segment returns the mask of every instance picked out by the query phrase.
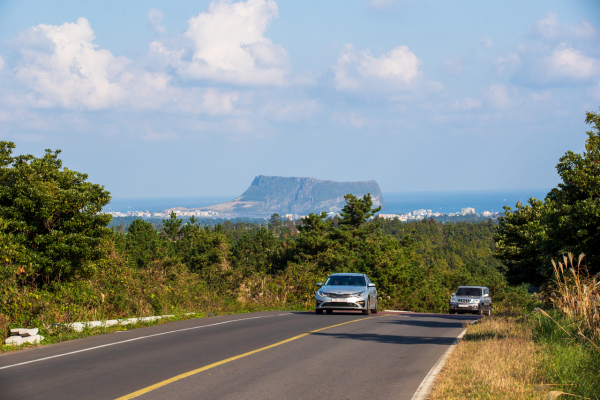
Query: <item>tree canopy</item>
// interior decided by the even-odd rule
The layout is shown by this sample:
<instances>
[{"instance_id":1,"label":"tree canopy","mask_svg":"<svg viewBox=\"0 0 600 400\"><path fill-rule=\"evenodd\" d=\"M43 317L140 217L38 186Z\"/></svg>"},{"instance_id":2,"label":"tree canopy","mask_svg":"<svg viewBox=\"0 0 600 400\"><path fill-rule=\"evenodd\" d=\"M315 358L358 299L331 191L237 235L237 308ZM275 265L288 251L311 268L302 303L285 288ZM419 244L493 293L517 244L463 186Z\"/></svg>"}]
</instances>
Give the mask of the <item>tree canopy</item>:
<instances>
[{"instance_id":1,"label":"tree canopy","mask_svg":"<svg viewBox=\"0 0 600 400\"><path fill-rule=\"evenodd\" d=\"M102 209L110 200L110 194L103 186L87 182L88 175L67 169L62 167L62 162L58 157L60 150L55 151L47 150L44 156L40 158L30 155L12 156L15 144L11 142L0 141L0 219L5 221L4 233L11 235L24 250L21 268L35 280L41 279L45 281L68 277L86 272L87 262L99 259L106 253L100 249L101 240L112 232L105 226L111 221L111 215L101 214Z\"/></svg>"},{"instance_id":2,"label":"tree canopy","mask_svg":"<svg viewBox=\"0 0 600 400\"><path fill-rule=\"evenodd\" d=\"M517 203L515 212L505 206L505 216L500 218L496 238L496 256L507 265L507 275L512 283L527 282L537 284L544 282L552 258L559 258L570 252L576 254L585 253L590 272L600 272L600 114L587 111L585 122L591 126L583 154L579 154L569 151L560 159L556 168L561 180L560 184L549 192L544 200L530 199L528 204Z\"/></svg>"}]
</instances>

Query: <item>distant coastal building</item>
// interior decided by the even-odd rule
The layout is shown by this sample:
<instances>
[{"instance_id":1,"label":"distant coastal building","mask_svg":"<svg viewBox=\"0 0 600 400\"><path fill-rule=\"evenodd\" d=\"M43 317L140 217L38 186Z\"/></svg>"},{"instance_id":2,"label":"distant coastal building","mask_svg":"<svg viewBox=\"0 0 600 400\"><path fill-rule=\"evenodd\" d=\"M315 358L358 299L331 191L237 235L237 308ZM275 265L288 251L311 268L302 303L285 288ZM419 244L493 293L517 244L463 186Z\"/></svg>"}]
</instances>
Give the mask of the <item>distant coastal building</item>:
<instances>
[{"instance_id":1,"label":"distant coastal building","mask_svg":"<svg viewBox=\"0 0 600 400\"><path fill-rule=\"evenodd\" d=\"M377 216L382 219L393 219L400 218L400 215L396 214L378 214Z\"/></svg>"}]
</instances>

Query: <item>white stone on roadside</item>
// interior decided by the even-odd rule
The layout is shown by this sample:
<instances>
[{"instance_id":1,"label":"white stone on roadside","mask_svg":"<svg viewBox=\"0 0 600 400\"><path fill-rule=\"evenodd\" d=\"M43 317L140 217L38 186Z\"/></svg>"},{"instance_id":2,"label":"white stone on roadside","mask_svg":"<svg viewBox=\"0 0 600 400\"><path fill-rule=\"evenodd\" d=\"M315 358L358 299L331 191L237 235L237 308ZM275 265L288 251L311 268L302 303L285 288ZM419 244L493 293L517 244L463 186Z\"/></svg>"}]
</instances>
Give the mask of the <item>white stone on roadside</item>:
<instances>
[{"instance_id":1,"label":"white stone on roadside","mask_svg":"<svg viewBox=\"0 0 600 400\"><path fill-rule=\"evenodd\" d=\"M40 343L44 338L43 336L39 335L34 335L30 336L24 336L26 337L18 336L11 336L5 340L5 344L9 345L18 346L24 343Z\"/></svg>"},{"instance_id":2,"label":"white stone on roadside","mask_svg":"<svg viewBox=\"0 0 600 400\"><path fill-rule=\"evenodd\" d=\"M38 328L27 329L25 328L18 328L14 329L11 329L11 335L18 335L24 337L30 336L34 336L38 334L39 330Z\"/></svg>"},{"instance_id":3,"label":"white stone on roadside","mask_svg":"<svg viewBox=\"0 0 600 400\"><path fill-rule=\"evenodd\" d=\"M18 346L22 344L23 342L23 338L20 336L11 336L5 340L5 344L7 345Z\"/></svg>"}]
</instances>

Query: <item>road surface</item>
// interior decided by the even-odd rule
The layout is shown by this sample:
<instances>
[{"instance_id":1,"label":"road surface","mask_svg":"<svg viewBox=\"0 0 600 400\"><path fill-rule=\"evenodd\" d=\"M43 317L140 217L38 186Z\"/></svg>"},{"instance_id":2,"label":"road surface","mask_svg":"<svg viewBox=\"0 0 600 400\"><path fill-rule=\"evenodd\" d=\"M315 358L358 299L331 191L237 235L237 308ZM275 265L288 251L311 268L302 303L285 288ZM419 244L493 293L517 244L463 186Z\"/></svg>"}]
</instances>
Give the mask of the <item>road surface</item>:
<instances>
[{"instance_id":1,"label":"road surface","mask_svg":"<svg viewBox=\"0 0 600 400\"><path fill-rule=\"evenodd\" d=\"M367 316L348 312L321 315L305 312L283 312L279 311L225 316L182 321L101 335L0 355L0 400L17 399L105 399L136 398L142 400L163 399L315 399L332 397L336 399L403 399L410 400L429 370L463 330L463 323L479 317L460 315L378 313Z\"/></svg>"}]
</instances>

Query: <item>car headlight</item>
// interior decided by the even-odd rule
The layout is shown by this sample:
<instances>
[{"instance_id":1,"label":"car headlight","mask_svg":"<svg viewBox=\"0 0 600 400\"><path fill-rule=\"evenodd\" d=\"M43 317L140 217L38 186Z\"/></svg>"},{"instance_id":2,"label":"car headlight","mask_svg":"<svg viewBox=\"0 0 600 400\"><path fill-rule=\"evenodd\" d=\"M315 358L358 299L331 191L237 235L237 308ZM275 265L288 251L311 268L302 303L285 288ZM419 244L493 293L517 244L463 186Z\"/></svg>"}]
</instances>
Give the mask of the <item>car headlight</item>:
<instances>
[{"instance_id":1,"label":"car headlight","mask_svg":"<svg viewBox=\"0 0 600 400\"><path fill-rule=\"evenodd\" d=\"M318 291L316 292L317 296L322 297L327 297L327 294L323 292Z\"/></svg>"},{"instance_id":2,"label":"car headlight","mask_svg":"<svg viewBox=\"0 0 600 400\"><path fill-rule=\"evenodd\" d=\"M471 303L478 303L481 301L478 299L473 299L472 298Z\"/></svg>"},{"instance_id":3,"label":"car headlight","mask_svg":"<svg viewBox=\"0 0 600 400\"><path fill-rule=\"evenodd\" d=\"M363 296L365 292L363 291L364 292L360 292L352 293L353 298L354 297L359 297Z\"/></svg>"}]
</instances>

